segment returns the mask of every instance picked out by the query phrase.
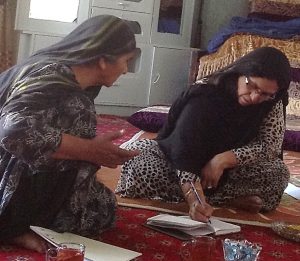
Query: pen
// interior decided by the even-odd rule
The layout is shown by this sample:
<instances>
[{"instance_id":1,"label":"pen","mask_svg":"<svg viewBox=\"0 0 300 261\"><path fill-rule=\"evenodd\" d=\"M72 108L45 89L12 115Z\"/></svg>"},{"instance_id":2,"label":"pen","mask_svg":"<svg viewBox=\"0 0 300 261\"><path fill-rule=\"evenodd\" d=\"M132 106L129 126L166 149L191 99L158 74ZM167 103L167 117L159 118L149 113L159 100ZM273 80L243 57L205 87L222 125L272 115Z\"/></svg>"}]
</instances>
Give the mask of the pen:
<instances>
[{"instance_id":1,"label":"pen","mask_svg":"<svg viewBox=\"0 0 300 261\"><path fill-rule=\"evenodd\" d=\"M203 208L204 208L204 205L195 187L192 181L190 181L190 184L193 191L196 196L197 199ZM211 223L210 219L208 219L208 222Z\"/></svg>"}]
</instances>

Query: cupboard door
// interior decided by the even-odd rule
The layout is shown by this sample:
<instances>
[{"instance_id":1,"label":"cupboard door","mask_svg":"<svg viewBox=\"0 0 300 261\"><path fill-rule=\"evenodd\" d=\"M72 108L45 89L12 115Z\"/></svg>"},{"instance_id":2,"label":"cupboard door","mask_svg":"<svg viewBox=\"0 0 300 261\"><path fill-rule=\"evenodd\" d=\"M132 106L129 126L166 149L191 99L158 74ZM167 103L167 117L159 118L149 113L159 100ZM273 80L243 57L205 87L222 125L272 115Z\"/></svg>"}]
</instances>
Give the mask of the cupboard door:
<instances>
[{"instance_id":1,"label":"cupboard door","mask_svg":"<svg viewBox=\"0 0 300 261\"><path fill-rule=\"evenodd\" d=\"M195 40L197 39L199 32L199 26L200 4L202 0L186 0L176 1L181 4L175 7L176 11L169 9L164 10L164 5L162 0L157 0L154 5L153 14L153 20L151 34L151 44L158 45L162 45L172 47L188 47L195 46Z\"/></svg>"},{"instance_id":2,"label":"cupboard door","mask_svg":"<svg viewBox=\"0 0 300 261\"><path fill-rule=\"evenodd\" d=\"M129 71L126 75L122 75L112 86L107 88L103 86L98 96L97 96L95 100L95 104L102 105L109 105L130 106L143 107L148 105L149 94L150 78L152 64L153 52L153 47L144 45L138 44L138 48L140 49L140 53L135 61L129 67Z\"/></svg>"},{"instance_id":3,"label":"cupboard door","mask_svg":"<svg viewBox=\"0 0 300 261\"><path fill-rule=\"evenodd\" d=\"M58 42L63 39L62 38L62 37L53 36L49 35L35 35L32 51L33 53L36 52L36 51L49 46Z\"/></svg>"},{"instance_id":4,"label":"cupboard door","mask_svg":"<svg viewBox=\"0 0 300 261\"><path fill-rule=\"evenodd\" d=\"M154 54L152 74L151 85L149 99L149 105L161 104L162 105L170 105L180 94L187 87L189 83L189 77L190 67L191 61L192 49L182 49L158 47L154 47Z\"/></svg>"},{"instance_id":5,"label":"cupboard door","mask_svg":"<svg viewBox=\"0 0 300 261\"><path fill-rule=\"evenodd\" d=\"M19 46L17 60L18 63L22 62L23 60L27 58L32 54L36 52L36 51L49 46L56 43L62 39L62 37L51 35L47 35L28 33L20 33L19 44Z\"/></svg>"},{"instance_id":6,"label":"cupboard door","mask_svg":"<svg viewBox=\"0 0 300 261\"><path fill-rule=\"evenodd\" d=\"M92 6L108 8L123 10L139 12L146 13L152 13L154 2L154 0L93 0L92 2Z\"/></svg>"},{"instance_id":7,"label":"cupboard door","mask_svg":"<svg viewBox=\"0 0 300 261\"><path fill-rule=\"evenodd\" d=\"M136 28L135 31L139 33L135 33L136 39L136 41L142 43L150 43L150 34L151 28L152 18L151 14L140 13L134 12L124 11L112 9L101 8L94 7L91 11L91 16L94 16L106 14L113 15L126 20L131 21L132 21L135 26L136 24Z\"/></svg>"}]
</instances>

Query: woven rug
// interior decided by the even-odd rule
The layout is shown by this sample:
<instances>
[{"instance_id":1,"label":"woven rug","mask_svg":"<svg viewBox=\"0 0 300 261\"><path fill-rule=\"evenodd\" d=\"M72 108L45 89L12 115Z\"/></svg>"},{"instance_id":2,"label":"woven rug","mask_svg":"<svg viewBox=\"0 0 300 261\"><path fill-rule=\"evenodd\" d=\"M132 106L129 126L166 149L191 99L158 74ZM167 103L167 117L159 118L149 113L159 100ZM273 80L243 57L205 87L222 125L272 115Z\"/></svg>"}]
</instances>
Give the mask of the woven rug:
<instances>
[{"instance_id":1,"label":"woven rug","mask_svg":"<svg viewBox=\"0 0 300 261\"><path fill-rule=\"evenodd\" d=\"M142 256L138 257L135 261L180 261L180 249L182 241L147 228L143 226L147 218L156 215L158 212L150 210L123 207L119 207L117 214L117 219L116 226L112 229L103 233L99 238L100 241L142 253ZM281 261L295 260L300 260L300 244L286 240L276 235L271 229L264 227L256 227L248 225L241 225L241 232L224 236L215 237L217 241L217 246L213 261L220 261L224 260L222 246L222 240L226 238L241 240L247 240L251 242L259 244L262 248L259 260L264 261L272 261L276 260ZM44 261L46 257L42 254L8 245L0 245L0 261Z\"/></svg>"},{"instance_id":2,"label":"woven rug","mask_svg":"<svg viewBox=\"0 0 300 261\"><path fill-rule=\"evenodd\" d=\"M154 231L143 226L147 218L155 215L162 211L173 212L177 213L186 212L186 206L183 204L165 204L165 203L147 200L127 200L118 198L120 207L117 212L117 220L115 228L105 232L99 236L99 240L109 244L141 252L143 255L134 261L180 261L179 252L182 241ZM270 229L266 227L261 227L241 224L241 233L233 234L216 238L218 243L215 255L214 261L219 261L223 260L222 241L225 237L233 239L245 239L251 242L255 242L262 246L262 250L259 260L269 261L278 260L282 261L287 260L300 260L300 247L298 243L286 240L278 236ZM101 116L99 119L98 131L102 133L117 130L121 128L125 130L124 136L116 140L116 144L121 144L131 138L140 131L128 123L123 119L111 116ZM0 261L44 261L46 257L42 254L8 245L0 245ZM99 179L102 180L112 188L114 188L118 178L119 173L119 169L110 169L104 168L98 172ZM300 173L299 154L286 153L285 158L290 170L296 174L292 176L298 183ZM283 203L284 208L284 212L297 210L295 209L289 198ZM155 134L145 133L140 137L146 137L153 138ZM237 213L238 218L242 219L241 213ZM132 205L135 207L124 207L127 205ZM298 215L300 211L298 206Z\"/></svg>"},{"instance_id":3,"label":"woven rug","mask_svg":"<svg viewBox=\"0 0 300 261\"><path fill-rule=\"evenodd\" d=\"M115 132L117 131L124 130L124 135L114 141L115 144L119 145L124 143L130 140L136 134L141 130L137 128L128 122L127 122L125 118L115 116L111 115L99 115L98 119L97 120L97 134L104 134L110 132Z\"/></svg>"}]
</instances>

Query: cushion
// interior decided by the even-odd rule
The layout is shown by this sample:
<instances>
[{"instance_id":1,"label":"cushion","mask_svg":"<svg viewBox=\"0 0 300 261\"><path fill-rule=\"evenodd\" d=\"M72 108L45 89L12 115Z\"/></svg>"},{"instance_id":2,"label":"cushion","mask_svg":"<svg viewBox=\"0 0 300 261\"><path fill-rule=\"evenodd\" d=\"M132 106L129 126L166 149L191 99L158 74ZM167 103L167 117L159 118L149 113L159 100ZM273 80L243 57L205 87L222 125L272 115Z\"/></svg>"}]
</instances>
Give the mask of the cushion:
<instances>
[{"instance_id":1,"label":"cushion","mask_svg":"<svg viewBox=\"0 0 300 261\"><path fill-rule=\"evenodd\" d=\"M291 81L290 86L288 91L289 93L289 103L287 106L287 121L290 120L300 119L300 82L297 82Z\"/></svg>"},{"instance_id":2,"label":"cushion","mask_svg":"<svg viewBox=\"0 0 300 261\"><path fill-rule=\"evenodd\" d=\"M300 152L300 68L292 68L291 72L291 81L289 89L289 103L286 108L286 129L284 137L283 147L285 150L296 151Z\"/></svg>"},{"instance_id":3,"label":"cushion","mask_svg":"<svg viewBox=\"0 0 300 261\"><path fill-rule=\"evenodd\" d=\"M295 151L300 152L300 117L296 115L296 112L295 114L287 114L286 122L286 130L284 134L283 147L284 150ZM286 109L290 108L289 107L291 103L290 101ZM300 101L298 99L298 112L299 110L299 105ZM288 99L291 100L291 99L292 98ZM288 111L287 109L287 113L288 113Z\"/></svg>"},{"instance_id":4,"label":"cushion","mask_svg":"<svg viewBox=\"0 0 300 261\"><path fill-rule=\"evenodd\" d=\"M286 130L284 136L283 144L283 148L284 150L300 152L300 131L290 130Z\"/></svg>"},{"instance_id":5,"label":"cushion","mask_svg":"<svg viewBox=\"0 0 300 261\"><path fill-rule=\"evenodd\" d=\"M299 0L250 0L250 14L254 13L254 14L258 15L258 13L262 19L264 15L268 16L263 18L269 18L273 15L275 19L276 17L281 21L280 17L282 17L284 21L285 20L299 17L300 7L300 5Z\"/></svg>"},{"instance_id":6,"label":"cushion","mask_svg":"<svg viewBox=\"0 0 300 261\"><path fill-rule=\"evenodd\" d=\"M278 22L285 21L295 18L293 17L282 15L272 14L256 12L251 12L253 13L249 13L247 17L250 18L257 18L272 21Z\"/></svg>"},{"instance_id":7,"label":"cushion","mask_svg":"<svg viewBox=\"0 0 300 261\"><path fill-rule=\"evenodd\" d=\"M149 132L158 132L159 130L163 125L167 119L167 117L170 107L168 106L153 106L145 108L144 108L132 114L127 120L130 123L134 126L139 128L142 130Z\"/></svg>"}]
</instances>

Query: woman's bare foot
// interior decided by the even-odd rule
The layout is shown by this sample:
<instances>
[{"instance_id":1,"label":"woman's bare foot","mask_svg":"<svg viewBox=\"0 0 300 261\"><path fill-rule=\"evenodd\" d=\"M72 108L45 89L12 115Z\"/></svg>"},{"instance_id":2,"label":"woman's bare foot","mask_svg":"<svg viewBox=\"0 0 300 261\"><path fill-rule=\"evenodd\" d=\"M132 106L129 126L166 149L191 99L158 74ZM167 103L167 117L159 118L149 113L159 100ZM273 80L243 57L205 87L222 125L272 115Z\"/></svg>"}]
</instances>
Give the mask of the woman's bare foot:
<instances>
[{"instance_id":1,"label":"woman's bare foot","mask_svg":"<svg viewBox=\"0 0 300 261\"><path fill-rule=\"evenodd\" d=\"M246 196L244 197L240 197L235 199L230 202L229 206L230 206L247 211L253 213L257 213L261 211L263 204L262 199L258 196Z\"/></svg>"},{"instance_id":2,"label":"woman's bare foot","mask_svg":"<svg viewBox=\"0 0 300 261\"><path fill-rule=\"evenodd\" d=\"M23 234L14 238L10 240L9 239L9 243L23 248L36 251L40 253L45 253L48 247L47 242L42 238L36 234L32 232L28 232L28 233Z\"/></svg>"}]
</instances>

